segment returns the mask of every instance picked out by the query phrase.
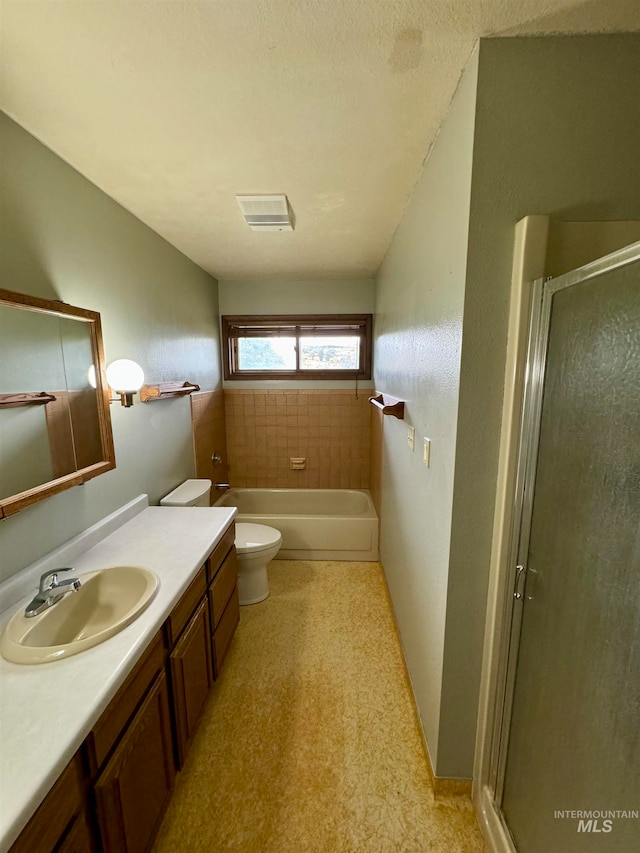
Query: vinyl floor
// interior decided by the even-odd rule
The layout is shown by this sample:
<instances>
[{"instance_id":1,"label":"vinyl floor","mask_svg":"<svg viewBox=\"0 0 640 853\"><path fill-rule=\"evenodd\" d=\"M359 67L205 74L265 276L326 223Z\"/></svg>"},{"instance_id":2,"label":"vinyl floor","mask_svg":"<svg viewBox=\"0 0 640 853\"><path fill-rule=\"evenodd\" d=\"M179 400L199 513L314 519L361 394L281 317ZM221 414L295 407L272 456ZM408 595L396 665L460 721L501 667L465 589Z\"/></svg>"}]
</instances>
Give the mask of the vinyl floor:
<instances>
[{"instance_id":1,"label":"vinyl floor","mask_svg":"<svg viewBox=\"0 0 640 853\"><path fill-rule=\"evenodd\" d=\"M241 608L241 620L220 676L213 689L154 846L154 853L216 853L223 850L247 853L363 853L470 853L485 849L470 801L463 797L434 800L426 759L381 568L377 563L274 561L269 566L271 596L260 604Z\"/></svg>"}]
</instances>

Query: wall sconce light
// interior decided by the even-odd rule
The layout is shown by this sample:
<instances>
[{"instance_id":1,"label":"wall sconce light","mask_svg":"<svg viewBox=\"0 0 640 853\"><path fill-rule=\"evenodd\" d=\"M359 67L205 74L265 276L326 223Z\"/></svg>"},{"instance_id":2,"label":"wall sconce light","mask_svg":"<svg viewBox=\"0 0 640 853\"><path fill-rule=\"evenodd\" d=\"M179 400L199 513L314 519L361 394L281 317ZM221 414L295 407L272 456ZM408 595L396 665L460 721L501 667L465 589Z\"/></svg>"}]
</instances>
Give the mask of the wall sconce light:
<instances>
[{"instance_id":1,"label":"wall sconce light","mask_svg":"<svg viewBox=\"0 0 640 853\"><path fill-rule=\"evenodd\" d=\"M133 395L139 391L144 382L144 374L142 368L134 361L127 359L119 359L109 364L106 370L107 382L116 395L119 395L122 407L131 407L133 404Z\"/></svg>"}]
</instances>

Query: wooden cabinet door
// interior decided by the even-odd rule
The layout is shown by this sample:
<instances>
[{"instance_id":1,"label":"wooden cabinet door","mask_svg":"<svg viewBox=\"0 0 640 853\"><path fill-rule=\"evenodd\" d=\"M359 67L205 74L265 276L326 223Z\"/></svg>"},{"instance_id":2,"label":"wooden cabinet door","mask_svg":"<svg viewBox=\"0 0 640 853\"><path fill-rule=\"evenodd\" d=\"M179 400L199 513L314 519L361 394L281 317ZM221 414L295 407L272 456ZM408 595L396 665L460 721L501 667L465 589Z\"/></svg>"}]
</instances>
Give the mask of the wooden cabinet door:
<instances>
[{"instance_id":1,"label":"wooden cabinet door","mask_svg":"<svg viewBox=\"0 0 640 853\"><path fill-rule=\"evenodd\" d=\"M92 842L90 833L84 813L81 813L75 820L70 830L59 848L56 848L56 853L93 853L94 849Z\"/></svg>"},{"instance_id":2,"label":"wooden cabinet door","mask_svg":"<svg viewBox=\"0 0 640 853\"><path fill-rule=\"evenodd\" d=\"M148 688L152 684L158 673L164 669L165 661L165 651L162 633L158 632L103 714L99 719L85 742L86 743L90 774L95 778L126 727L144 696Z\"/></svg>"},{"instance_id":3,"label":"wooden cabinet door","mask_svg":"<svg viewBox=\"0 0 640 853\"><path fill-rule=\"evenodd\" d=\"M213 678L210 639L210 622L206 597L197 609L170 657L173 698L177 738L178 766L182 768L187 750L204 707Z\"/></svg>"},{"instance_id":4,"label":"wooden cabinet door","mask_svg":"<svg viewBox=\"0 0 640 853\"><path fill-rule=\"evenodd\" d=\"M158 828L170 795L175 773L172 751L167 682L163 672L157 679L96 783L95 789L98 824L104 853L144 853L149 849Z\"/></svg>"}]
</instances>

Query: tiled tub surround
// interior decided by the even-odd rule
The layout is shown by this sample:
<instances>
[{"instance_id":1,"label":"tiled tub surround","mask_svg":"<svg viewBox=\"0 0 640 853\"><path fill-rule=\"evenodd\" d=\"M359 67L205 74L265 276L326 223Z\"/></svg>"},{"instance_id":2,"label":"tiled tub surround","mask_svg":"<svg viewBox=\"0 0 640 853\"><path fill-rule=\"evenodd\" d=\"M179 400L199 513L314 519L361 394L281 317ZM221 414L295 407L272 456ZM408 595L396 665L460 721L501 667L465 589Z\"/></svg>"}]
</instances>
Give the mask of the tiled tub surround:
<instances>
[{"instance_id":1,"label":"tiled tub surround","mask_svg":"<svg viewBox=\"0 0 640 853\"><path fill-rule=\"evenodd\" d=\"M196 474L198 478L210 479L214 482L228 482L228 459L225 429L225 416L224 393L222 389L217 391L197 392L190 396L193 439ZM220 462L214 464L213 459L214 453L220 457Z\"/></svg>"},{"instance_id":2,"label":"tiled tub surround","mask_svg":"<svg viewBox=\"0 0 640 853\"><path fill-rule=\"evenodd\" d=\"M289 488L334 488L369 489L371 430L371 407L368 402L370 390L343 389L335 390L234 390L224 391L230 484L239 487ZM290 470L290 457L306 457L305 470Z\"/></svg>"},{"instance_id":3,"label":"tiled tub surround","mask_svg":"<svg viewBox=\"0 0 640 853\"><path fill-rule=\"evenodd\" d=\"M145 494L11 579L0 587L0 632L22 598L32 595L37 586L40 573L58 566L73 565L76 575L113 565L139 565L150 569L160 578L159 590L150 605L132 624L103 643L74 656L51 663L27 666L10 663L0 657L0 806L0 853L7 851L118 690L204 562L235 517L235 508L193 508L149 507Z\"/></svg>"}]
</instances>

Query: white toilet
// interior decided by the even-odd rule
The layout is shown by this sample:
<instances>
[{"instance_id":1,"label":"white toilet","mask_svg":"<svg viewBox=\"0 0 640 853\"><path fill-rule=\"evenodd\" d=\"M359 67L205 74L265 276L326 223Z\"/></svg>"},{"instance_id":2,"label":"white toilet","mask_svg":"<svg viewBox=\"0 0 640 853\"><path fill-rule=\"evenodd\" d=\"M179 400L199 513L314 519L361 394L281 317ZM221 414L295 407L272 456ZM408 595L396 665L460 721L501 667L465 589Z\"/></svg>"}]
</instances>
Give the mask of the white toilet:
<instances>
[{"instance_id":1,"label":"white toilet","mask_svg":"<svg viewBox=\"0 0 640 853\"><path fill-rule=\"evenodd\" d=\"M277 554L281 546L282 538L280 531L267 525L240 522L236 524L236 532L235 545L240 566L238 578L238 589L240 605L248 605L255 604L267 598L269 594L269 585L267 571L267 565Z\"/></svg>"},{"instance_id":2,"label":"white toilet","mask_svg":"<svg viewBox=\"0 0 640 853\"><path fill-rule=\"evenodd\" d=\"M244 523L236 523L235 545L239 564L238 583L239 605L248 605L255 604L267 598L269 594L269 587L267 571L267 565L277 554L281 546L282 538L280 531L267 525ZM210 507L211 480L205 479L191 479L186 481L160 500L160 506L185 507Z\"/></svg>"}]
</instances>

